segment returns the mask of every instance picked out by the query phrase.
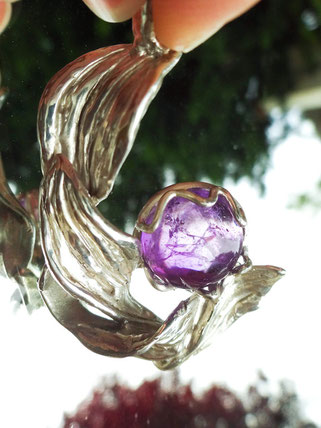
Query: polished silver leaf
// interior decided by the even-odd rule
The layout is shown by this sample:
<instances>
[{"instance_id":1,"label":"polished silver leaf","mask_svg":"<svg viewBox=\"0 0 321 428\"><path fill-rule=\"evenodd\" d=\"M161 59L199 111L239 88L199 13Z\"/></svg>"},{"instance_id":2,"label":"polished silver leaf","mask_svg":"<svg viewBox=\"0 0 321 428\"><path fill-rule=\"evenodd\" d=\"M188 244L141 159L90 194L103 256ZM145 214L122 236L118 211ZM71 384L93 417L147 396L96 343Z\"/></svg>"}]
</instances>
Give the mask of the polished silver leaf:
<instances>
[{"instance_id":1,"label":"polished silver leaf","mask_svg":"<svg viewBox=\"0 0 321 428\"><path fill-rule=\"evenodd\" d=\"M52 277L47 268L44 269L39 282L39 289L45 303L55 318L66 328L71 332L88 348L96 353L108 356L121 357L136 355L139 350L146 347L146 342L149 342L162 323L155 318L153 321L142 322L133 320L122 320L116 321L110 318L106 318L103 314L99 315L91 311L77 299L73 297L62 288Z\"/></svg>"},{"instance_id":2,"label":"polished silver leaf","mask_svg":"<svg viewBox=\"0 0 321 428\"><path fill-rule=\"evenodd\" d=\"M29 269L24 269L16 274L14 278L15 282L18 286L22 300L26 307L28 312L31 313L36 310L43 306L43 301L39 293L38 286L38 280L39 276Z\"/></svg>"},{"instance_id":3,"label":"polished silver leaf","mask_svg":"<svg viewBox=\"0 0 321 428\"><path fill-rule=\"evenodd\" d=\"M13 276L20 270L27 267L30 261L32 256L35 237L35 228L33 223L26 212L14 196L9 187L6 180L2 164L0 158L0 251L2 262L1 270L3 274L8 275L9 278Z\"/></svg>"},{"instance_id":4,"label":"polished silver leaf","mask_svg":"<svg viewBox=\"0 0 321 428\"><path fill-rule=\"evenodd\" d=\"M152 359L157 367L162 370L167 370L172 369L181 364L193 354L197 352L198 348L202 342L204 331L213 313L216 303L213 298L199 294L194 294L188 299L181 302L163 324L153 339L152 346L149 350L148 357Z\"/></svg>"},{"instance_id":5,"label":"polished silver leaf","mask_svg":"<svg viewBox=\"0 0 321 428\"><path fill-rule=\"evenodd\" d=\"M30 312L43 304L37 290L37 277L28 269L31 265L34 249L36 233L35 225L32 219L20 204L8 186L3 169L1 158L0 159L0 274L12 280L18 285L22 300Z\"/></svg>"},{"instance_id":6,"label":"polished silver leaf","mask_svg":"<svg viewBox=\"0 0 321 428\"><path fill-rule=\"evenodd\" d=\"M87 53L68 65L56 74L47 85L40 102L38 121L38 127L42 153L42 168L45 176L50 168L50 160L54 155L62 154L70 161L78 176L96 203L109 195L117 175L132 147L142 118L161 85L163 78L178 61L180 55L175 52L163 50L145 34L151 31L144 19L140 27L135 22L136 35L134 44L113 46Z\"/></svg>"},{"instance_id":7,"label":"polished silver leaf","mask_svg":"<svg viewBox=\"0 0 321 428\"><path fill-rule=\"evenodd\" d=\"M151 321L140 322L140 320L129 319L115 320L107 317L102 313L91 311L89 305L85 305L79 300L67 293L54 279L45 266L39 282L39 290L45 303L55 318L72 333L88 348L97 353L108 356L121 357L133 355L146 359L153 360L160 369L165 370L173 368L185 361L198 347L201 342L203 331L213 311L215 305L212 298L194 294L190 299L179 304L164 323L156 317Z\"/></svg>"},{"instance_id":8,"label":"polished silver leaf","mask_svg":"<svg viewBox=\"0 0 321 428\"><path fill-rule=\"evenodd\" d=\"M177 53L161 49L153 39L149 23L144 18L147 6L143 10L141 19L137 18L134 25L136 33L134 44L105 48L86 54L64 68L48 84L40 102L38 125L42 154L42 167L44 175L40 193L40 212L42 244L47 266L57 282L72 295L94 306L112 318L155 320L155 315L131 298L128 288L132 272L140 262L136 239L118 230L101 216L95 205L110 193L115 179L133 144L141 119L160 86L164 76L177 61L179 57Z\"/></svg>"},{"instance_id":9,"label":"polished silver leaf","mask_svg":"<svg viewBox=\"0 0 321 428\"><path fill-rule=\"evenodd\" d=\"M137 266L140 260L136 239L118 230L104 218L96 207L85 188L75 175L68 176L64 171L67 167L69 175L72 167L65 159L58 157L56 167L44 180L41 188L40 199L41 232L43 248L46 263L56 281L72 295L83 300L99 309L112 318L117 319L122 318L126 319L155 320L155 315L137 302L130 296L129 287L132 272Z\"/></svg>"},{"instance_id":10,"label":"polished silver leaf","mask_svg":"<svg viewBox=\"0 0 321 428\"><path fill-rule=\"evenodd\" d=\"M258 308L259 303L261 299L271 288L285 273L284 269L273 266L251 266L253 267L243 273L229 276L226 280L212 316L204 330L203 341L199 349L200 350L210 344L213 336L217 333L224 331L243 315Z\"/></svg>"}]
</instances>

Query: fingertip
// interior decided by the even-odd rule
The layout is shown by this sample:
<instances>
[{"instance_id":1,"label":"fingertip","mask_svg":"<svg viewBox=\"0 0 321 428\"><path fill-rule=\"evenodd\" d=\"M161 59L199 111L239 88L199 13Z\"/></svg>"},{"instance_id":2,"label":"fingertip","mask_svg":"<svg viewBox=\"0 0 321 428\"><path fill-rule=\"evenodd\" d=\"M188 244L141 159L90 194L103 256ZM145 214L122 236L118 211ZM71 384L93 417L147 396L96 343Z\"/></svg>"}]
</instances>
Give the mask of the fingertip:
<instances>
[{"instance_id":1,"label":"fingertip","mask_svg":"<svg viewBox=\"0 0 321 428\"><path fill-rule=\"evenodd\" d=\"M134 15L145 2L145 0L83 0L90 9L99 17L105 21L110 22L120 22L125 21L133 17Z\"/></svg>"},{"instance_id":2,"label":"fingertip","mask_svg":"<svg viewBox=\"0 0 321 428\"><path fill-rule=\"evenodd\" d=\"M0 1L0 34L4 31L10 20L12 11L12 7L10 3L8 2L6 2Z\"/></svg>"},{"instance_id":3,"label":"fingertip","mask_svg":"<svg viewBox=\"0 0 321 428\"><path fill-rule=\"evenodd\" d=\"M206 40L228 22L232 20L243 13L260 0L197 0L175 0L175 4L170 0L153 0L153 15L155 34L159 42L166 47L181 52L187 52L195 48Z\"/></svg>"}]
</instances>

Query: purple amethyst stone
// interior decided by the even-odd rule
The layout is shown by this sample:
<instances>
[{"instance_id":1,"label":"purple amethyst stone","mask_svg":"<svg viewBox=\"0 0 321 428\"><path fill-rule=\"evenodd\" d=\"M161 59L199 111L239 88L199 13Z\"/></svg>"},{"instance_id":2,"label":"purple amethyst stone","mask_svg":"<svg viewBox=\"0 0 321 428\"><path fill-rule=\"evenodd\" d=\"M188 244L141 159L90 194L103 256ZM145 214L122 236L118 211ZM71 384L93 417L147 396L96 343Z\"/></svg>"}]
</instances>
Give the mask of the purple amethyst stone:
<instances>
[{"instance_id":1,"label":"purple amethyst stone","mask_svg":"<svg viewBox=\"0 0 321 428\"><path fill-rule=\"evenodd\" d=\"M242 251L245 229L237 222L231 206L224 196L220 195L214 206L208 207L199 205L182 197L174 197L166 206L160 224L153 233L141 232L140 238L141 246L141 254L152 280L158 284L165 285L170 285L182 288L202 288L207 287L211 288L229 274L235 265ZM191 188L190 191L204 198L209 196L209 189L203 188ZM151 224L157 207L154 207L146 219L146 224Z\"/></svg>"}]
</instances>

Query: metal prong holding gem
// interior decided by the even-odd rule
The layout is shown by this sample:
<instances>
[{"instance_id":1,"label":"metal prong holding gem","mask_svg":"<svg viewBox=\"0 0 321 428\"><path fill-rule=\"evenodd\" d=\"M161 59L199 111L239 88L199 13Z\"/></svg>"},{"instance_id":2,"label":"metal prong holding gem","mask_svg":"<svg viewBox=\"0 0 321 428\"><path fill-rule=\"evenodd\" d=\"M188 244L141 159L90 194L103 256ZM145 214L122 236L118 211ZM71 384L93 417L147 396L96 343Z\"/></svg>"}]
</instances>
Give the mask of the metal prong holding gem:
<instances>
[{"instance_id":1,"label":"metal prong holding gem","mask_svg":"<svg viewBox=\"0 0 321 428\"><path fill-rule=\"evenodd\" d=\"M231 274L244 252L245 227L246 221L243 209L226 189L208 183L192 182L190 183L180 183L166 188L159 192L150 199L142 210L139 215L134 234L140 241L140 251L149 280L156 286L172 286L192 290L214 289L227 275Z\"/></svg>"}]
</instances>

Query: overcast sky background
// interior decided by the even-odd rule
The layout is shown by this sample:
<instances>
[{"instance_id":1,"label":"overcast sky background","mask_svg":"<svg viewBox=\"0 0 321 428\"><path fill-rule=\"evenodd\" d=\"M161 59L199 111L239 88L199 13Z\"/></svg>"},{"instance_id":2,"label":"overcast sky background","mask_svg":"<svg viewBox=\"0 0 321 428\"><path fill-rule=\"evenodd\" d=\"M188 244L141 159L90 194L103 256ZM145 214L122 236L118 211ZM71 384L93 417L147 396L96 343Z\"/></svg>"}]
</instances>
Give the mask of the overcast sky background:
<instances>
[{"instance_id":1,"label":"overcast sky background","mask_svg":"<svg viewBox=\"0 0 321 428\"><path fill-rule=\"evenodd\" d=\"M299 132L295 132L274 149L270 167L265 180L267 191L263 198L245 179L236 185L227 181L225 185L244 208L248 220L249 254L255 264L272 264L286 269L286 276L278 282L262 302L259 310L245 316L215 341L212 346L183 364L180 373L183 381L193 380L194 389L201 390L213 383L223 384L240 393L244 392L249 383L255 382L259 369L271 380L271 388L275 390L279 380L290 380L298 393L306 415L321 425L320 402L320 371L321 351L320 347L321 295L320 266L321 212L311 206L298 209L288 207L300 193L314 193L321 176L321 145L310 122L303 121ZM58 428L64 412L73 410L101 380L102 376L110 377L116 374L124 381L132 385L138 385L145 379L161 374L151 363L132 358L119 360L96 355L85 348L67 331L57 323L44 308L30 317L21 309L15 314L10 299L13 288L1 279L0 299L1 343L0 366L0 392L1 420L4 427ZM133 282L134 294L145 304L163 316L169 314L181 296L180 292L160 294L147 284L143 272L139 271L134 275ZM295 123L300 116L294 110L288 118ZM278 121L271 132L278 132Z\"/></svg>"}]
</instances>

